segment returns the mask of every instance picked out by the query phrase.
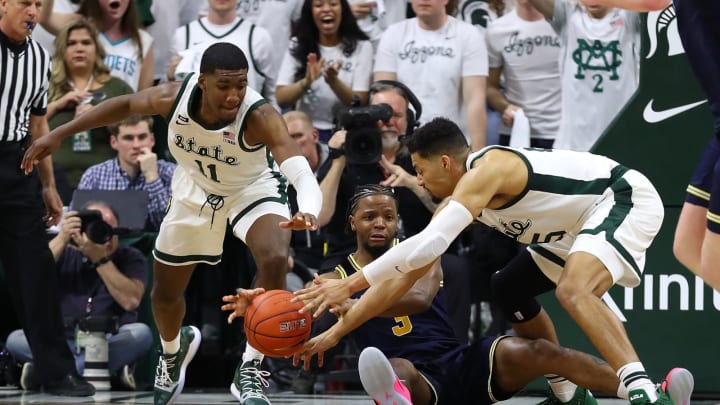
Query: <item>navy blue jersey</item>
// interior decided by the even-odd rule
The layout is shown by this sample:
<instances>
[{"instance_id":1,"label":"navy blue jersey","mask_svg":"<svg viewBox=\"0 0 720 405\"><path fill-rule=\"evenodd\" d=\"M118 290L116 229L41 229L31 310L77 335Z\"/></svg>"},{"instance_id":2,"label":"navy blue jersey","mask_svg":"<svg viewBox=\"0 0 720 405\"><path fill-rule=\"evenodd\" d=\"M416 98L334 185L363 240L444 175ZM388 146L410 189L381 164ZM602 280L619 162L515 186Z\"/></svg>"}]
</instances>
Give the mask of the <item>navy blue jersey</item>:
<instances>
[{"instance_id":1,"label":"navy blue jersey","mask_svg":"<svg viewBox=\"0 0 720 405\"><path fill-rule=\"evenodd\" d=\"M446 308L444 290L440 288L429 309L423 313L392 318L374 317L353 331L351 335L360 349L369 346L377 347L389 358L395 357L410 360L429 384L439 405L465 403L488 404L509 398L513 393L505 392L498 387L491 371L494 360L495 347L505 337L487 337L471 345L464 344L454 334ZM334 270L341 278L345 278L362 269L351 254L341 263L336 266ZM364 291L359 291L352 298L359 298Z\"/></svg>"},{"instance_id":2,"label":"navy blue jersey","mask_svg":"<svg viewBox=\"0 0 720 405\"><path fill-rule=\"evenodd\" d=\"M720 79L717 78L720 71L720 2L703 0L673 0L677 18L678 30L688 61L708 99L709 105L714 117L715 132L720 134Z\"/></svg>"},{"instance_id":3,"label":"navy blue jersey","mask_svg":"<svg viewBox=\"0 0 720 405\"><path fill-rule=\"evenodd\" d=\"M429 309L423 313L392 318L385 318L377 317L370 320L355 330L352 335L360 347L373 346L380 348L387 357L398 357L407 359L415 364L440 363L455 357L458 351L464 350L465 346L454 334L449 317L445 309L445 301L444 290L440 288ZM349 254L343 262L336 266L335 270L343 279L361 270L361 266L355 261L353 256ZM354 294L352 298L358 298L364 291Z\"/></svg>"}]
</instances>

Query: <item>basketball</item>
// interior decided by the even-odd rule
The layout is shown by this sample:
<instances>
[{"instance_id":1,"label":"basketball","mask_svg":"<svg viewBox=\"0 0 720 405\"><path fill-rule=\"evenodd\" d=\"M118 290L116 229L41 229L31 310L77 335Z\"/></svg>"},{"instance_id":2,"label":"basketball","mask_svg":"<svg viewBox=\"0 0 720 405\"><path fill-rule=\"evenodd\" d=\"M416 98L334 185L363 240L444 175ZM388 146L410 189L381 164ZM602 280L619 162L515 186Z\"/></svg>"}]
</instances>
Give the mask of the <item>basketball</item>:
<instances>
[{"instance_id":1,"label":"basketball","mask_svg":"<svg viewBox=\"0 0 720 405\"><path fill-rule=\"evenodd\" d=\"M299 314L298 310L305 305L301 302L289 302L295 297L291 292L283 290L269 290L253 299L252 303L248 306L244 320L244 330L249 343L257 350L270 357L283 357L292 353L309 339L311 331L311 315L307 313Z\"/></svg>"}]
</instances>

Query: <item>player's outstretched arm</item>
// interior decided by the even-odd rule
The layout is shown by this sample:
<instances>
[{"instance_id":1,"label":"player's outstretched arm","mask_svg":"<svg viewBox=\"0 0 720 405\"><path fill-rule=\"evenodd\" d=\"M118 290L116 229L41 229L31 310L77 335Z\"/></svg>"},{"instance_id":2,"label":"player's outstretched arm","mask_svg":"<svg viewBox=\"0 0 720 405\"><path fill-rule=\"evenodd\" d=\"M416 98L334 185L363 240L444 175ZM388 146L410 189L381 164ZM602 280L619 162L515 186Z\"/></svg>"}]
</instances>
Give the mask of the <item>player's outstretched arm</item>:
<instances>
[{"instance_id":1,"label":"player's outstretched arm","mask_svg":"<svg viewBox=\"0 0 720 405\"><path fill-rule=\"evenodd\" d=\"M357 272L344 280L324 280L316 281L313 286L296 292L296 300L302 300L305 304L304 311L314 310L314 317L318 317L327 309L340 303L356 292L373 285L378 285L387 280L400 277L422 268L433 262L448 248L450 244L473 220L473 215L462 204L451 200L446 206L439 208L439 212L424 230L390 249L377 259L364 267L362 272Z\"/></svg>"},{"instance_id":2,"label":"player's outstretched arm","mask_svg":"<svg viewBox=\"0 0 720 405\"><path fill-rule=\"evenodd\" d=\"M155 115L157 114L167 116L174 102L180 82L175 82L149 88L140 92L111 98L101 103L74 119L56 128L48 134L35 140L27 150L20 166L26 174L32 171L34 165L57 149L63 139L74 134L87 130L112 124L122 120L132 114Z\"/></svg>"},{"instance_id":3,"label":"player's outstretched arm","mask_svg":"<svg viewBox=\"0 0 720 405\"><path fill-rule=\"evenodd\" d=\"M305 370L309 368L313 355L318 354L318 364L322 364L323 353L334 346L345 336L370 319L385 313L402 298L406 295L419 279L426 275L430 270L439 271L439 259L432 263L402 277L391 279L368 289L334 325L326 331L308 341L293 357L293 364L297 366L299 359L303 361ZM323 281L343 281L341 280L329 280L323 279Z\"/></svg>"},{"instance_id":4,"label":"player's outstretched arm","mask_svg":"<svg viewBox=\"0 0 720 405\"><path fill-rule=\"evenodd\" d=\"M251 145L264 144L269 148L274 158L278 162L281 173L287 178L297 191L298 212L290 221L281 222L280 227L296 230L308 229L315 230L318 225L317 220L322 204L322 194L316 179L306 159L301 153L297 144L288 134L287 127L282 117L270 104L264 104L251 112L248 121L245 134L246 141Z\"/></svg>"},{"instance_id":5,"label":"player's outstretched arm","mask_svg":"<svg viewBox=\"0 0 720 405\"><path fill-rule=\"evenodd\" d=\"M294 302L301 301L304 303L304 307L298 312L314 312L312 317L317 318L326 310L340 304L350 297L353 293L369 287L361 272L357 272L346 279L327 278L315 275L312 286L293 292L296 296L293 300Z\"/></svg>"}]
</instances>

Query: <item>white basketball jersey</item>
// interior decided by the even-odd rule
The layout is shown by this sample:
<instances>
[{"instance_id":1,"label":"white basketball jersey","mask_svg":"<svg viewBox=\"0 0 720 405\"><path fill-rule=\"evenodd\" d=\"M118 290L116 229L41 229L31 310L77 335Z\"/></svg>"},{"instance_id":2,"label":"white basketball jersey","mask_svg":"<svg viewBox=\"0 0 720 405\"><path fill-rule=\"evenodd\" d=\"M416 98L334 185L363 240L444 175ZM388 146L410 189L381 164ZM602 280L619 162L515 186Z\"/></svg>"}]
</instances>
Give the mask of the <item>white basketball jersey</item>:
<instances>
[{"instance_id":1,"label":"white basketball jersey","mask_svg":"<svg viewBox=\"0 0 720 405\"><path fill-rule=\"evenodd\" d=\"M246 187L263 176L276 176L276 165L265 144L251 146L245 145L243 131L248 116L254 109L267 102L255 91L248 87L235 121L226 126L218 128L209 128L196 121L190 109L194 97L201 97L201 91L197 85L197 74L191 73L186 77L178 94L173 108L168 117L168 147L178 164L190 173L190 177L208 193L225 196L237 193L239 189Z\"/></svg>"},{"instance_id":2,"label":"white basketball jersey","mask_svg":"<svg viewBox=\"0 0 720 405\"><path fill-rule=\"evenodd\" d=\"M469 171L474 161L490 150L495 149L509 150L519 155L526 163L529 175L526 189L516 199L497 209L484 209L477 220L523 243L544 243L553 242L567 237L575 238L597 202L613 193L610 186L624 174L625 167L606 157L584 152L544 149L518 149L496 146L489 146L471 154L465 162Z\"/></svg>"}]
</instances>

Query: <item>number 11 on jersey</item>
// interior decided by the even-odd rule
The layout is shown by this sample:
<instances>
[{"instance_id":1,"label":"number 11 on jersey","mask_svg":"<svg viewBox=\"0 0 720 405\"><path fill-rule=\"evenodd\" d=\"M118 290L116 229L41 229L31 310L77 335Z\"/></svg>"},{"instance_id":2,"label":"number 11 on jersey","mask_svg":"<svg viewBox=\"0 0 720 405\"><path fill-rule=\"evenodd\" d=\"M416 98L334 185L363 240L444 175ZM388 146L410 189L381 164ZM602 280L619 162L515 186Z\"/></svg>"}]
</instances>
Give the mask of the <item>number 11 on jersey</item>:
<instances>
[{"instance_id":1,"label":"number 11 on jersey","mask_svg":"<svg viewBox=\"0 0 720 405\"><path fill-rule=\"evenodd\" d=\"M217 177L216 164L209 164L205 167L207 167L207 173L203 164L204 163L199 160L195 160L196 163L200 171L203 176L208 177L213 181L219 183L220 183ZM209 177L208 175L209 172Z\"/></svg>"}]
</instances>

